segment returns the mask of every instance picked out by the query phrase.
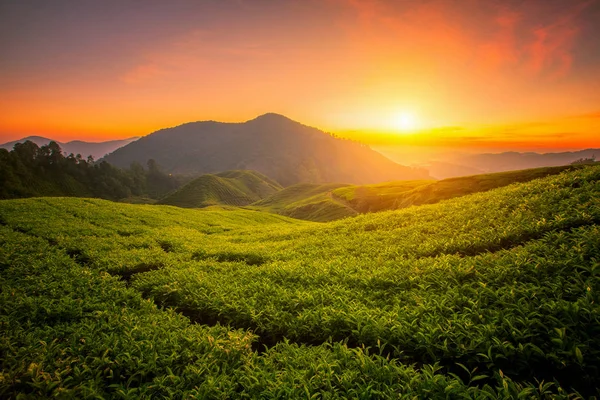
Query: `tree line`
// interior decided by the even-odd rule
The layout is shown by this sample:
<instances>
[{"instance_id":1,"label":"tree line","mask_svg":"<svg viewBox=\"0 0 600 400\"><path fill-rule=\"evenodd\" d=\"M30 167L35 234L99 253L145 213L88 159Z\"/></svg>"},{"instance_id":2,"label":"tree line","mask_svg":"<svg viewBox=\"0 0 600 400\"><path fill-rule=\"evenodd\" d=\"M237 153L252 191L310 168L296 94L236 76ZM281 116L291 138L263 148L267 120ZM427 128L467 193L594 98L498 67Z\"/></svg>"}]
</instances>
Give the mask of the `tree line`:
<instances>
[{"instance_id":1,"label":"tree line","mask_svg":"<svg viewBox=\"0 0 600 400\"><path fill-rule=\"evenodd\" d=\"M65 155L59 145L53 141L41 147L30 141L15 144L12 152L0 148L0 198L4 199L43 196L61 196L94 197L112 200L139 198L158 199L181 186L185 178L180 176L173 176L162 171L155 161L151 159L147 162L146 168L137 162L131 164L129 169L118 168L104 161L96 162L91 155L85 158L78 154Z\"/></svg>"}]
</instances>

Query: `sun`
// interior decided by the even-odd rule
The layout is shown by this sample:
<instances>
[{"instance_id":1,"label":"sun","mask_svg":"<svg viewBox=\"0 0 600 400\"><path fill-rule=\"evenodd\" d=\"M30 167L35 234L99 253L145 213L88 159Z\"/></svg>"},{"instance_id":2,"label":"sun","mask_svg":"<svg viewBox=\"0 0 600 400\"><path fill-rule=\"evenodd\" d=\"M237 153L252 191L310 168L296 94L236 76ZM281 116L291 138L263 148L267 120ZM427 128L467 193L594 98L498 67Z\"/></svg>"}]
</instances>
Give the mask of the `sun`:
<instances>
[{"instance_id":1,"label":"sun","mask_svg":"<svg viewBox=\"0 0 600 400\"><path fill-rule=\"evenodd\" d=\"M411 113L407 112L403 112L396 115L394 123L395 128L403 132L408 132L417 129L418 125L418 121L415 115Z\"/></svg>"}]
</instances>

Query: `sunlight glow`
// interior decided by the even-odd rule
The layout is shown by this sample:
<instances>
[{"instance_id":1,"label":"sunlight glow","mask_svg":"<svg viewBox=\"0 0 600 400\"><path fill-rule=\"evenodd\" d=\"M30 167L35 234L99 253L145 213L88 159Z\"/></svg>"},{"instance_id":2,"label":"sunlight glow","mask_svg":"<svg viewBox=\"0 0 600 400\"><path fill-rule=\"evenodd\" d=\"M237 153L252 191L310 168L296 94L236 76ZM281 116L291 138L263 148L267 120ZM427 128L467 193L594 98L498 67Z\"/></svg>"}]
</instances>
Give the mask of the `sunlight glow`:
<instances>
[{"instance_id":1,"label":"sunlight glow","mask_svg":"<svg viewBox=\"0 0 600 400\"><path fill-rule=\"evenodd\" d=\"M402 112L395 117L394 126L397 129L402 132L407 132L412 131L417 129L418 125L417 117L413 114L406 112Z\"/></svg>"}]
</instances>

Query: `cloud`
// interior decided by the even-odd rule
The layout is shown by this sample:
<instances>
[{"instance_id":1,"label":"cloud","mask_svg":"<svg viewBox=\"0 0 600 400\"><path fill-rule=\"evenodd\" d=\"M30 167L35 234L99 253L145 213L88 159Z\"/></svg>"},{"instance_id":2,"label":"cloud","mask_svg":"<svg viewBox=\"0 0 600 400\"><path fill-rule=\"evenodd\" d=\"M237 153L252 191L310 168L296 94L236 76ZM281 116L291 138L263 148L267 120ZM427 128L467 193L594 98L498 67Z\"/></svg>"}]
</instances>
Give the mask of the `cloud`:
<instances>
[{"instance_id":1,"label":"cloud","mask_svg":"<svg viewBox=\"0 0 600 400\"><path fill-rule=\"evenodd\" d=\"M600 119L600 111L596 111L594 112L593 112L582 114L574 115L567 118L574 119Z\"/></svg>"},{"instance_id":2,"label":"cloud","mask_svg":"<svg viewBox=\"0 0 600 400\"><path fill-rule=\"evenodd\" d=\"M145 83L159 76L164 74L164 71L159 68L155 63L144 63L136 66L125 73L119 78L124 82L130 84L138 84Z\"/></svg>"},{"instance_id":3,"label":"cloud","mask_svg":"<svg viewBox=\"0 0 600 400\"><path fill-rule=\"evenodd\" d=\"M418 54L426 51L446 60L469 61L465 63L480 70L500 70L510 68L524 74L560 77L569 73L574 62L574 49L580 29L581 19L585 17L585 10L596 1L564 2L551 0L535 2L480 2L472 0L464 0L461 7L444 0L393 2L378 0L329 0L336 4L341 5L354 14L354 22L346 26L356 41L371 45L386 43L400 53L408 51Z\"/></svg>"},{"instance_id":4,"label":"cloud","mask_svg":"<svg viewBox=\"0 0 600 400\"><path fill-rule=\"evenodd\" d=\"M539 73L544 71L548 71L557 76L563 76L570 71L573 60L572 49L575 38L579 32L579 28L575 22L575 14L571 13L553 24L537 27L533 29L533 40L527 46L528 57L526 66L535 73Z\"/></svg>"}]
</instances>

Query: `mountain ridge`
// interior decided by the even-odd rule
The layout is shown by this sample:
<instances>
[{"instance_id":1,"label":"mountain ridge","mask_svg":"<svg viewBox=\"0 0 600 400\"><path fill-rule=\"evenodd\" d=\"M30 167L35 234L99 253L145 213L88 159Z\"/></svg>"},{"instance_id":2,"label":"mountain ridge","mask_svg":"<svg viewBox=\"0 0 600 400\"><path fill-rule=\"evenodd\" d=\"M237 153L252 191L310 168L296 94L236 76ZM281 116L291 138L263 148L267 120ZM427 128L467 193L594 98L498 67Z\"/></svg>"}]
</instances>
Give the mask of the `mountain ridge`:
<instances>
[{"instance_id":1,"label":"mountain ridge","mask_svg":"<svg viewBox=\"0 0 600 400\"><path fill-rule=\"evenodd\" d=\"M421 179L430 177L426 170L404 166L394 162L364 144L337 138L319 129L305 125L279 114L267 113L245 122L231 123L211 121L197 121L159 130L108 154L103 159L117 166L124 167L134 162L145 163L152 158L169 173L194 174L204 174L236 169L255 170L286 186L302 182L319 183L335 182L360 183L374 183L383 181L409 179Z\"/></svg>"},{"instance_id":2,"label":"mountain ridge","mask_svg":"<svg viewBox=\"0 0 600 400\"><path fill-rule=\"evenodd\" d=\"M52 141L56 142L66 154L80 154L85 158L90 155L96 160L115 150L134 141L139 139L140 137L133 137L125 139L120 139L97 142L89 142L81 140L74 140L66 142L62 142L48 138L34 135L1 144L0 147L9 151L13 149L14 145L18 143L23 143L28 140L39 146L45 145Z\"/></svg>"},{"instance_id":3,"label":"mountain ridge","mask_svg":"<svg viewBox=\"0 0 600 400\"><path fill-rule=\"evenodd\" d=\"M559 152L542 153L534 152L519 152L513 151L498 153L485 153L473 155L465 157L466 165L489 172L499 172L508 170L508 168L513 169L519 169L556 166L568 164L582 158L589 158L597 155L600 156L600 149L596 148L588 148L582 150Z\"/></svg>"}]
</instances>

